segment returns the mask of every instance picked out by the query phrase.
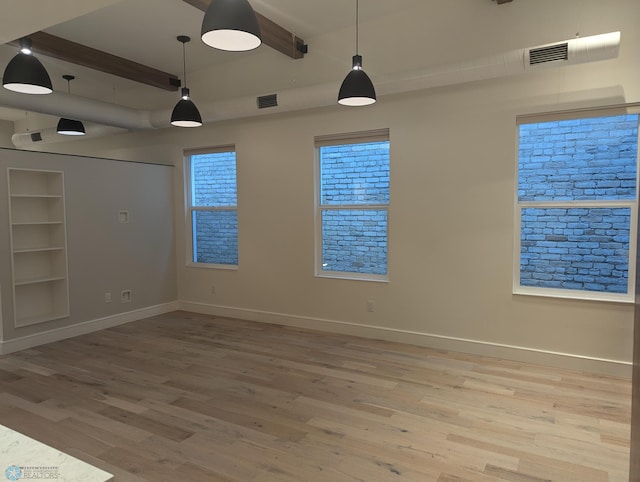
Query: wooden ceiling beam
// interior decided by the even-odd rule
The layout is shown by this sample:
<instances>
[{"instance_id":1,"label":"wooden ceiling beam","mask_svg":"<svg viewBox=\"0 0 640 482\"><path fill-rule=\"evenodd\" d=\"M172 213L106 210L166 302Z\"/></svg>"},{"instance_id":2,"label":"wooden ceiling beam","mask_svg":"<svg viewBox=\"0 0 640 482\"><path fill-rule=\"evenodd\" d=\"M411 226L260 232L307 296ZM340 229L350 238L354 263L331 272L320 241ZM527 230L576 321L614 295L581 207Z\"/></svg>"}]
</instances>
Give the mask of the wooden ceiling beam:
<instances>
[{"instance_id":1,"label":"wooden ceiling beam","mask_svg":"<svg viewBox=\"0 0 640 482\"><path fill-rule=\"evenodd\" d=\"M180 85L180 80L176 75L168 73L95 49L40 31L27 36L32 39L34 51L39 54L86 67L169 91L177 91ZM9 44L19 46L19 40L14 40Z\"/></svg>"},{"instance_id":2,"label":"wooden ceiling beam","mask_svg":"<svg viewBox=\"0 0 640 482\"><path fill-rule=\"evenodd\" d=\"M40 31L27 36L32 40L34 50L39 54L79 65L169 91L177 91L180 86L180 79L176 75L158 70L130 60L120 57L59 37ZM302 59L307 51L307 47L303 40L269 19L256 12L257 19L261 29L263 42L268 46L294 59ZM205 13L212 0L182 0ZM8 43L19 47L19 38Z\"/></svg>"},{"instance_id":3,"label":"wooden ceiling beam","mask_svg":"<svg viewBox=\"0 0 640 482\"><path fill-rule=\"evenodd\" d=\"M256 12L255 12L261 31L263 43L268 46L294 59L302 59L307 51L307 46L303 40L271 20ZM212 0L182 0L205 13Z\"/></svg>"}]
</instances>

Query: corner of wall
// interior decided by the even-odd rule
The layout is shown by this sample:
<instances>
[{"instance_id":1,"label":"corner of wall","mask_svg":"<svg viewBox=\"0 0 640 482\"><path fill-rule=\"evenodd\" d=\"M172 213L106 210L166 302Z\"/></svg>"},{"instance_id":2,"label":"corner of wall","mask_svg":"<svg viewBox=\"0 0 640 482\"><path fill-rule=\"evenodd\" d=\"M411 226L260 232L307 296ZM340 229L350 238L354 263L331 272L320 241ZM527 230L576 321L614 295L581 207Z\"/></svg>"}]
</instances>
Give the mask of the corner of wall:
<instances>
[{"instance_id":1,"label":"corner of wall","mask_svg":"<svg viewBox=\"0 0 640 482\"><path fill-rule=\"evenodd\" d=\"M5 341L0 340L0 355L4 355L46 344L102 330L131 322L177 310L180 305L175 301L158 305L92 320L77 324L42 332Z\"/></svg>"}]
</instances>

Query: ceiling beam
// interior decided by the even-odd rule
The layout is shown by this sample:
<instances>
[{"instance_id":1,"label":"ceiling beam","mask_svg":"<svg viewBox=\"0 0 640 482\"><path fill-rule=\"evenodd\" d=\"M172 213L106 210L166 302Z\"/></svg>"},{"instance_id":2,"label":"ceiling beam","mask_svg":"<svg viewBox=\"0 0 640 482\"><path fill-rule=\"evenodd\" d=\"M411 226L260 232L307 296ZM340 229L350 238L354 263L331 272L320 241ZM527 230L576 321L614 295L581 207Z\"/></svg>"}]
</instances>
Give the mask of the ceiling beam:
<instances>
[{"instance_id":1,"label":"ceiling beam","mask_svg":"<svg viewBox=\"0 0 640 482\"><path fill-rule=\"evenodd\" d=\"M177 91L180 85L180 80L176 75L168 73L95 49L43 32L36 32L28 36L32 39L34 51L40 54L131 80L169 91ZM15 40L8 43L19 46L19 40Z\"/></svg>"},{"instance_id":2,"label":"ceiling beam","mask_svg":"<svg viewBox=\"0 0 640 482\"><path fill-rule=\"evenodd\" d=\"M255 11L261 31L263 43L272 48L294 59L302 59L307 51L307 46L303 40L279 25ZM212 0L182 0L205 13Z\"/></svg>"},{"instance_id":3,"label":"ceiling beam","mask_svg":"<svg viewBox=\"0 0 640 482\"><path fill-rule=\"evenodd\" d=\"M176 75L158 70L139 63L40 31L29 35L33 43L34 50L39 54L79 65L169 91L177 91L180 85L180 80ZM308 49L304 41L290 32L269 19L256 12L257 19L261 29L263 42L272 48L294 59L303 58ZM212 0L182 0L204 12L205 12ZM19 46L19 38L8 43L15 46Z\"/></svg>"}]
</instances>

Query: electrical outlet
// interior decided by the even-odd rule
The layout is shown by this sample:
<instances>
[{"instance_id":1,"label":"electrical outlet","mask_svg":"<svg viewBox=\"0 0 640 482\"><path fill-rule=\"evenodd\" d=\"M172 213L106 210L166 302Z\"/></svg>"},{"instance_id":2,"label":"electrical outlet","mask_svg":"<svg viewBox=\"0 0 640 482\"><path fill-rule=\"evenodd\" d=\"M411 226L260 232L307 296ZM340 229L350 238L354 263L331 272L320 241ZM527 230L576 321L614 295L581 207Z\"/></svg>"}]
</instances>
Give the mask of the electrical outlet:
<instances>
[{"instance_id":1,"label":"electrical outlet","mask_svg":"<svg viewBox=\"0 0 640 482\"><path fill-rule=\"evenodd\" d=\"M126 303L131 302L132 298L132 295L131 290L125 290L121 291L121 303Z\"/></svg>"},{"instance_id":2,"label":"electrical outlet","mask_svg":"<svg viewBox=\"0 0 640 482\"><path fill-rule=\"evenodd\" d=\"M370 312L374 312L375 310L375 302L372 300L368 300L367 303L367 311Z\"/></svg>"},{"instance_id":3,"label":"electrical outlet","mask_svg":"<svg viewBox=\"0 0 640 482\"><path fill-rule=\"evenodd\" d=\"M105 304L106 303L111 303L112 301L112 296L110 292L105 292L104 297Z\"/></svg>"}]
</instances>

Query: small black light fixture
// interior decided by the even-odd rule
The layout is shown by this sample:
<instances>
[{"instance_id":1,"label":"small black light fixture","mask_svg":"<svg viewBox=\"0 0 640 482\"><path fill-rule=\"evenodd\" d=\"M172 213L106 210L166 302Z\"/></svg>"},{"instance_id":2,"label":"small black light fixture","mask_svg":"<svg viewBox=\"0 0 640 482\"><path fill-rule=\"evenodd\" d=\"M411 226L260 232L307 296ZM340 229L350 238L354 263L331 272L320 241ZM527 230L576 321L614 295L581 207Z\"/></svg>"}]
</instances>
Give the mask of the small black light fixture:
<instances>
[{"instance_id":1,"label":"small black light fixture","mask_svg":"<svg viewBox=\"0 0 640 482\"><path fill-rule=\"evenodd\" d=\"M246 51L255 49L262 44L260 27L255 13L248 0L212 0L205 13L201 31L201 38L205 44L218 49L228 51Z\"/></svg>"},{"instance_id":2,"label":"small black light fixture","mask_svg":"<svg viewBox=\"0 0 640 482\"><path fill-rule=\"evenodd\" d=\"M356 54L352 59L352 69L344 80L340 88L338 98L338 103L342 105L353 106L363 106L372 104L376 102L376 96L375 89L371 80L362 68L362 56L358 54L358 40L359 34L358 30L359 2L356 0Z\"/></svg>"},{"instance_id":3,"label":"small black light fixture","mask_svg":"<svg viewBox=\"0 0 640 482\"><path fill-rule=\"evenodd\" d=\"M78 120L71 119L65 118L60 118L56 130L58 134L72 136L82 136L86 134L85 128L82 122ZM68 92L70 95L70 81L76 77L67 74L62 76L67 82Z\"/></svg>"},{"instance_id":4,"label":"small black light fixture","mask_svg":"<svg viewBox=\"0 0 640 482\"><path fill-rule=\"evenodd\" d=\"M32 40L27 37L20 39L20 51L6 66L3 76L3 87L9 90L16 92L30 94L50 94L53 90L51 80L46 70L40 61L33 55L31 50Z\"/></svg>"},{"instance_id":5,"label":"small black light fixture","mask_svg":"<svg viewBox=\"0 0 640 482\"><path fill-rule=\"evenodd\" d=\"M190 98L189 90L186 86L186 59L185 44L190 41L190 37L182 35L177 37L177 40L183 44L183 75L185 86L181 90L181 99L174 108L171 117L171 124L180 127L198 127L202 125L202 118L197 108Z\"/></svg>"}]
</instances>

